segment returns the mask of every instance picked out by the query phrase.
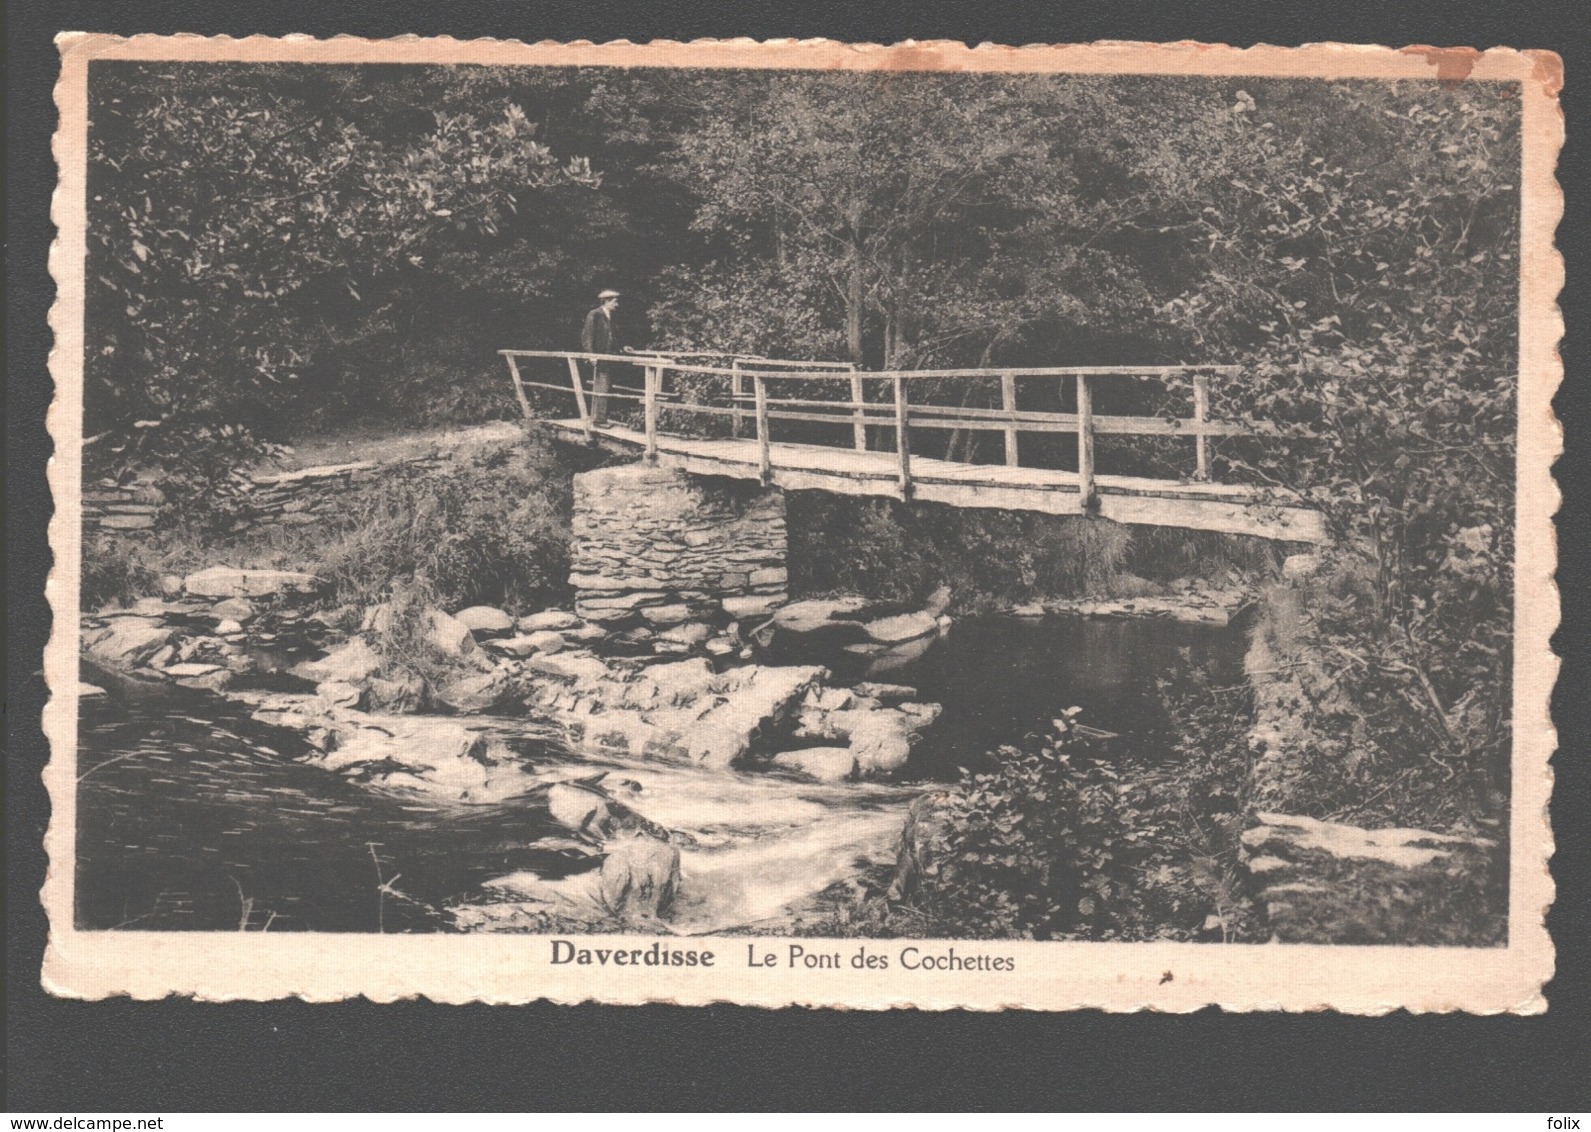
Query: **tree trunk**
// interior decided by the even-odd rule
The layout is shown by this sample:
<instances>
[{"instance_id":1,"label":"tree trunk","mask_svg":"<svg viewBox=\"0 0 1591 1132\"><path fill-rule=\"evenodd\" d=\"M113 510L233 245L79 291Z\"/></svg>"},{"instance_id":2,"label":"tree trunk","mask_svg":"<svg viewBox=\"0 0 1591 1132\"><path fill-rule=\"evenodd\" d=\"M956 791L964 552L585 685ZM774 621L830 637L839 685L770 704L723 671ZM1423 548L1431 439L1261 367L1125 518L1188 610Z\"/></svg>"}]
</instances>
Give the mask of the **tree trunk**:
<instances>
[{"instance_id":1,"label":"tree trunk","mask_svg":"<svg viewBox=\"0 0 1591 1132\"><path fill-rule=\"evenodd\" d=\"M846 300L846 323L847 347L851 362L859 367L863 365L863 320L864 286L862 250L859 243L852 244Z\"/></svg>"}]
</instances>

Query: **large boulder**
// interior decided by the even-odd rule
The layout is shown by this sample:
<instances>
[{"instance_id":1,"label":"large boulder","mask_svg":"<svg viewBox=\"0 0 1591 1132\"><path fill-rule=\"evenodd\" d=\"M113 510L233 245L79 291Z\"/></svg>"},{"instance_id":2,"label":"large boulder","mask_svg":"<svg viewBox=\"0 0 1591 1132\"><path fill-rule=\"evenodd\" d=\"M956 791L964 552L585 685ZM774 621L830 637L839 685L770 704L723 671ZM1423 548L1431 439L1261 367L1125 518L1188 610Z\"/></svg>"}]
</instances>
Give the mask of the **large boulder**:
<instances>
[{"instance_id":1,"label":"large boulder","mask_svg":"<svg viewBox=\"0 0 1591 1132\"><path fill-rule=\"evenodd\" d=\"M725 701L704 715L686 737L687 750L692 760L707 766L727 768L748 754L757 740L772 733L791 721L808 692L829 675L821 666L788 666L738 669L723 693Z\"/></svg>"},{"instance_id":2,"label":"large boulder","mask_svg":"<svg viewBox=\"0 0 1591 1132\"><path fill-rule=\"evenodd\" d=\"M614 840L601 867L599 889L602 904L624 920L647 919L666 915L678 893L681 881L679 849L668 842L645 834L625 834Z\"/></svg>"},{"instance_id":3,"label":"large boulder","mask_svg":"<svg viewBox=\"0 0 1591 1132\"><path fill-rule=\"evenodd\" d=\"M426 636L430 644L445 655L459 657L471 655L477 649L471 629L463 622L438 609L431 609L426 612Z\"/></svg>"},{"instance_id":4,"label":"large boulder","mask_svg":"<svg viewBox=\"0 0 1591 1132\"><path fill-rule=\"evenodd\" d=\"M937 791L919 796L910 805L896 855L896 867L888 893L890 901L898 901L912 897L931 887L938 877L953 829L952 822L953 797L946 791Z\"/></svg>"},{"instance_id":5,"label":"large boulder","mask_svg":"<svg viewBox=\"0 0 1591 1132\"><path fill-rule=\"evenodd\" d=\"M865 627L867 637L878 643L889 645L899 645L937 634L939 627L936 615L925 610L869 621Z\"/></svg>"},{"instance_id":6,"label":"large boulder","mask_svg":"<svg viewBox=\"0 0 1591 1132\"><path fill-rule=\"evenodd\" d=\"M515 622L505 611L489 606L481 605L466 608L452 615L473 634L488 635L498 635L508 633L514 629Z\"/></svg>"},{"instance_id":7,"label":"large boulder","mask_svg":"<svg viewBox=\"0 0 1591 1132\"><path fill-rule=\"evenodd\" d=\"M289 670L291 675L317 683L333 681L360 686L382 669L383 659L369 643L362 638L356 637L329 652L321 659L298 663Z\"/></svg>"},{"instance_id":8,"label":"large boulder","mask_svg":"<svg viewBox=\"0 0 1591 1132\"><path fill-rule=\"evenodd\" d=\"M374 676L367 683L367 700L372 710L400 713L408 713L420 711L425 702L427 689L424 679L412 672L400 670L387 677Z\"/></svg>"},{"instance_id":9,"label":"large boulder","mask_svg":"<svg viewBox=\"0 0 1591 1132\"><path fill-rule=\"evenodd\" d=\"M788 769L821 782L840 782L854 777L857 771L857 758L851 749L843 747L813 747L793 751L781 752L773 757L773 765L782 769Z\"/></svg>"},{"instance_id":10,"label":"large boulder","mask_svg":"<svg viewBox=\"0 0 1591 1132\"><path fill-rule=\"evenodd\" d=\"M176 631L159 620L139 617L113 619L107 628L87 638L85 644L90 655L103 662L117 668L129 668L145 661L170 643Z\"/></svg>"},{"instance_id":11,"label":"large boulder","mask_svg":"<svg viewBox=\"0 0 1591 1132\"><path fill-rule=\"evenodd\" d=\"M218 598L275 596L285 594L310 594L320 589L324 583L320 578L308 573L282 570L253 570L222 566L215 566L187 575L183 580L183 587L188 593L200 596Z\"/></svg>"}]
</instances>

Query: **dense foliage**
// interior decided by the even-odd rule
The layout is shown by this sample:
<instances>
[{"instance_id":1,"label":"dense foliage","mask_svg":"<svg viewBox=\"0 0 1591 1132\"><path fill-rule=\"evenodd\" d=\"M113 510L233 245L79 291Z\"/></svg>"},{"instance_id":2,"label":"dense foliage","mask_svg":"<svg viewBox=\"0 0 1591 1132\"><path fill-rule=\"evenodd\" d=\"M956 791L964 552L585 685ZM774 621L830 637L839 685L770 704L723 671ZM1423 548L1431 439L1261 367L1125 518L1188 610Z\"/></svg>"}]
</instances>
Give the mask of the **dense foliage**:
<instances>
[{"instance_id":1,"label":"dense foliage","mask_svg":"<svg viewBox=\"0 0 1591 1132\"><path fill-rule=\"evenodd\" d=\"M1519 99L1513 84L1134 77L133 64L97 63L91 86L86 421L92 475L160 462L209 494L265 443L337 421L475 419L514 411L495 351L503 346L572 347L594 290L614 284L627 294L622 330L632 344L847 359L869 366L1182 362L1243 365L1242 378L1217 387L1217 415L1265 422L1264 434L1216 444L1217 475L1303 494L1326 513L1337 548L1315 627L1331 680L1352 710L1356 766L1375 767L1393 752L1426 751L1433 784L1469 783L1476 811L1496 811L1508 754L1517 358ZM988 561L988 588L1095 587L1133 554L1106 534L1019 522L954 531ZM887 569L908 590L945 571L911 528L934 524L887 506L863 509L827 585L873 585ZM1188 473L1188 445L1103 442L1101 469ZM1100 410L1184 411L1187 389L1126 382L1101 391ZM489 578L503 569L471 558L446 525L435 549ZM441 508L467 525L479 499L462 486ZM936 439L965 458L990 458L975 435ZM1071 450L1034 443L1032 453L1065 464Z\"/></svg>"}]
</instances>

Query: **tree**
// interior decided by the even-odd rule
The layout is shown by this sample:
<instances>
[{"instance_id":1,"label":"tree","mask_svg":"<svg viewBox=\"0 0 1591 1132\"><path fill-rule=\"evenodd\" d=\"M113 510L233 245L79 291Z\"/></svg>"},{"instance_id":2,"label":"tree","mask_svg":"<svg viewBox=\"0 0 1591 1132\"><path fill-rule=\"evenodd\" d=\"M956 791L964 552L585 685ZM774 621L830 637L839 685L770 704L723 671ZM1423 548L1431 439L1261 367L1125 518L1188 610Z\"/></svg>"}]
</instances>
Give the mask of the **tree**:
<instances>
[{"instance_id":1,"label":"tree","mask_svg":"<svg viewBox=\"0 0 1591 1132\"><path fill-rule=\"evenodd\" d=\"M506 241L527 201L567 186L597 187L600 179L584 158L561 161L534 138L535 128L519 105L504 99L485 112L448 106L445 73L386 74L373 68L247 67L117 65L96 85L91 136L89 292L86 427L98 458L214 468L252 455L255 436L291 408L299 384L338 351L390 329L405 298L433 283L439 259Z\"/></svg>"}]
</instances>

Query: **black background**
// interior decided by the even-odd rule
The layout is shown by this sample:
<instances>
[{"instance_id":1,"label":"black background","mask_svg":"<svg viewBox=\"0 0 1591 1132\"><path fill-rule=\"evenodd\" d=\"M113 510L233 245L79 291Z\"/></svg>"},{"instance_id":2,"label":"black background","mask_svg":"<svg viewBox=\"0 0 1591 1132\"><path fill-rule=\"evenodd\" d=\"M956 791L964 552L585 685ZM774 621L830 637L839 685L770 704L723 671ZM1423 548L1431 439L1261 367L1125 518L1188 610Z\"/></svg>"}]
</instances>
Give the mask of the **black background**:
<instances>
[{"instance_id":1,"label":"black background","mask_svg":"<svg viewBox=\"0 0 1591 1132\"><path fill-rule=\"evenodd\" d=\"M1588 1007L1587 733L1586 462L1591 396L1581 389L1587 232L1584 76L1591 72L1582 0L1276 3L1272 0L1045 3L1022 0L904 4L834 0L622 4L473 0L274 0L270 5L169 0L13 0L7 6L7 456L6 573L7 1108L12 1112L801 1109L1369 1110L1381 1109L1585 1111L1591 1107L1591 1011ZM1542 1018L1233 1016L1209 1009L1193 1016L873 1013L735 1008L445 1007L428 1003L238 1004L75 1002L50 999L37 984L46 926L36 895L43 879L47 801L38 776L48 754L38 724L44 693L39 662L51 620L41 594L48 565L45 410L49 401L47 308L54 294L46 269L57 30L124 33L438 35L568 39L822 36L861 43L938 38L1019 44L1113 39L1294 44L1325 41L1547 48L1566 56L1569 139L1559 170L1569 209L1558 235L1572 285L1564 300L1566 379L1557 407L1570 441L1557 472L1566 500L1559 516L1564 622L1555 643L1565 663L1553 710L1562 734L1553 804L1559 896L1549 920L1559 958Z\"/></svg>"}]
</instances>

